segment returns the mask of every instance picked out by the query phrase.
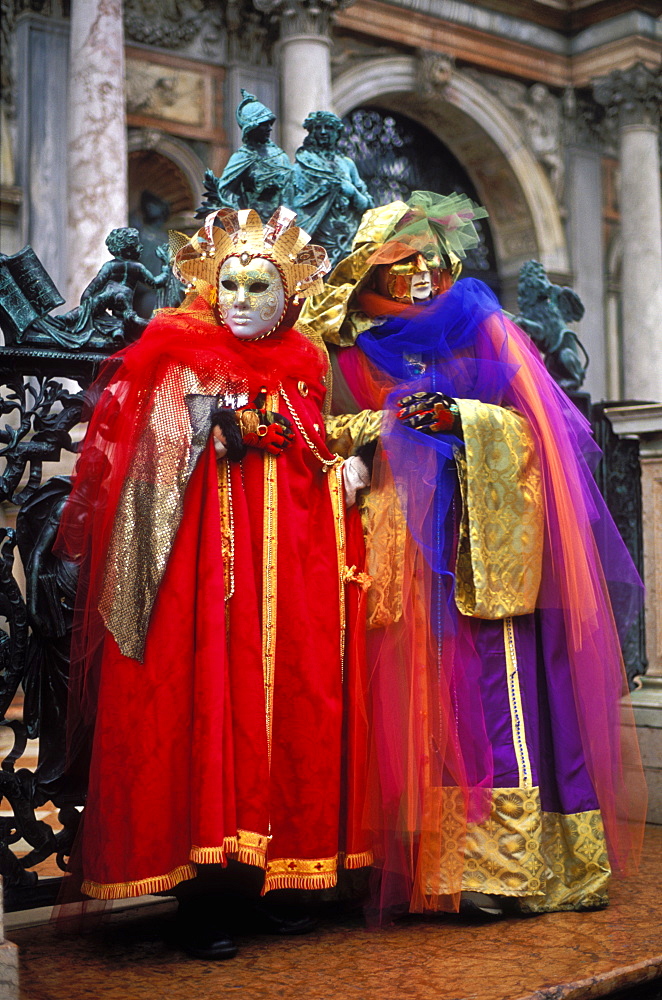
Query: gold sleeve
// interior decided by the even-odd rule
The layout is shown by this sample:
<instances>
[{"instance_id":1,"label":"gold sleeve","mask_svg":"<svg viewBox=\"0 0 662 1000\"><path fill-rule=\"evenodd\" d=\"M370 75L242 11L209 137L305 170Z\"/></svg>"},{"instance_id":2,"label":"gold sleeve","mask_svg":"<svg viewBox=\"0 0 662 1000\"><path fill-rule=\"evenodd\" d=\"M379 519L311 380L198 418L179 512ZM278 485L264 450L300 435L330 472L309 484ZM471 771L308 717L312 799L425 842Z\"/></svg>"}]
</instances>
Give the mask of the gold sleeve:
<instances>
[{"instance_id":1,"label":"gold sleeve","mask_svg":"<svg viewBox=\"0 0 662 1000\"><path fill-rule=\"evenodd\" d=\"M184 495L190 474L190 457L192 429L184 397L198 386L191 370L173 366L160 385L154 388L150 415L140 439L119 499L108 552L105 577L99 604L99 611L123 654L142 661L149 620L183 510Z\"/></svg>"},{"instance_id":2,"label":"gold sleeve","mask_svg":"<svg viewBox=\"0 0 662 1000\"><path fill-rule=\"evenodd\" d=\"M465 447L455 452L463 504L456 565L456 605L462 614L479 618L498 619L532 612L535 608L541 579L544 523L543 500L540 466L531 430L526 420L516 412L474 400L458 399Z\"/></svg>"},{"instance_id":3,"label":"gold sleeve","mask_svg":"<svg viewBox=\"0 0 662 1000\"><path fill-rule=\"evenodd\" d=\"M376 440L380 435L382 419L382 411L364 410L356 414L330 415L325 418L326 439L329 450L345 458L349 457L362 445Z\"/></svg>"}]
</instances>

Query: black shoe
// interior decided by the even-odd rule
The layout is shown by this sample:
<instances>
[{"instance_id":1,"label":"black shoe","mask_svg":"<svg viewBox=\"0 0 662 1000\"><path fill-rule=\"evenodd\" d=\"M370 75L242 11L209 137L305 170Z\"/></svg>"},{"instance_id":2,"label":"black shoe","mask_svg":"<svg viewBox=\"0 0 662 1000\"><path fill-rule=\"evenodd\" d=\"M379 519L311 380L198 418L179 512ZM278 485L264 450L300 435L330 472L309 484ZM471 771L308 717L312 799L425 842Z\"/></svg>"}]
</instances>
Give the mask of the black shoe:
<instances>
[{"instance_id":1,"label":"black shoe","mask_svg":"<svg viewBox=\"0 0 662 1000\"><path fill-rule=\"evenodd\" d=\"M234 916L246 933L265 934L288 936L302 935L310 933L318 927L318 920L296 907L274 905L260 898L242 897L235 902Z\"/></svg>"},{"instance_id":2,"label":"black shoe","mask_svg":"<svg viewBox=\"0 0 662 1000\"><path fill-rule=\"evenodd\" d=\"M212 919L207 919L204 911L196 911L188 901L186 905L180 904L175 919L174 939L173 943L194 958L202 960L226 960L234 957L238 950L236 945L232 938Z\"/></svg>"},{"instance_id":3,"label":"black shoe","mask_svg":"<svg viewBox=\"0 0 662 1000\"><path fill-rule=\"evenodd\" d=\"M500 919L505 915L500 897L480 892L468 891L462 891L460 899L459 912L461 916L477 921L492 921Z\"/></svg>"}]
</instances>

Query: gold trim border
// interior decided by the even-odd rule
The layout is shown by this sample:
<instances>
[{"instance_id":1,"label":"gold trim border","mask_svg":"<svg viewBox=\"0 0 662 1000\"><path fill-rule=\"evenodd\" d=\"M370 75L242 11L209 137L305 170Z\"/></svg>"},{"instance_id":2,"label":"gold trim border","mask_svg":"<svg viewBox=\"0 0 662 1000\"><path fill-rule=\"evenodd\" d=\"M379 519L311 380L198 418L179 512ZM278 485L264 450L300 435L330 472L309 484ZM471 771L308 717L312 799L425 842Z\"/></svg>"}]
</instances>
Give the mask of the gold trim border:
<instances>
[{"instance_id":1,"label":"gold trim border","mask_svg":"<svg viewBox=\"0 0 662 1000\"><path fill-rule=\"evenodd\" d=\"M277 599L277 525L278 509L276 456L265 451L264 462L264 499L263 547L262 642L268 762L271 768L273 715L273 701L275 670ZM265 404L266 408L274 412L278 410L278 393L270 393Z\"/></svg>"},{"instance_id":2,"label":"gold trim border","mask_svg":"<svg viewBox=\"0 0 662 1000\"><path fill-rule=\"evenodd\" d=\"M234 536L234 517L233 513L231 475L228 461L225 457L217 463L217 478L221 531L222 548L224 567L225 599L227 603L234 594L235 581L234 576L234 559L235 555Z\"/></svg>"},{"instance_id":3,"label":"gold trim border","mask_svg":"<svg viewBox=\"0 0 662 1000\"><path fill-rule=\"evenodd\" d=\"M532 776L530 760L526 738L526 733L518 670L517 655L512 617L503 619L504 646L506 662L507 682L513 744L518 766L519 782L519 788L532 788Z\"/></svg>"},{"instance_id":4,"label":"gold trim border","mask_svg":"<svg viewBox=\"0 0 662 1000\"><path fill-rule=\"evenodd\" d=\"M165 875L152 877L141 880L107 884L84 880L81 886L81 891L87 895L97 899L106 900L136 897L168 890L173 888L181 882L195 877L197 873L194 864L188 864L177 867Z\"/></svg>"},{"instance_id":5,"label":"gold trim border","mask_svg":"<svg viewBox=\"0 0 662 1000\"><path fill-rule=\"evenodd\" d=\"M338 584L340 623L340 650L341 674L343 676L346 623L345 574L347 569L346 564L346 544L343 473L342 468L343 463L340 459L329 471L328 477L329 489L333 513L338 561Z\"/></svg>"},{"instance_id":6,"label":"gold trim border","mask_svg":"<svg viewBox=\"0 0 662 1000\"><path fill-rule=\"evenodd\" d=\"M92 898L107 900L136 897L170 890L180 883L193 878L197 875L197 864L225 864L229 855L241 863L260 867L266 872L262 894L277 888L313 889L330 888L336 884L338 868L353 870L371 865L374 859L371 851L344 855L340 853L329 858L317 859L282 858L267 862L266 857L270 836L240 829L236 835L225 838L222 846L212 847L191 846L190 863L178 867L164 875L151 877L139 880L116 883L100 883L89 880L83 881L81 891Z\"/></svg>"}]
</instances>

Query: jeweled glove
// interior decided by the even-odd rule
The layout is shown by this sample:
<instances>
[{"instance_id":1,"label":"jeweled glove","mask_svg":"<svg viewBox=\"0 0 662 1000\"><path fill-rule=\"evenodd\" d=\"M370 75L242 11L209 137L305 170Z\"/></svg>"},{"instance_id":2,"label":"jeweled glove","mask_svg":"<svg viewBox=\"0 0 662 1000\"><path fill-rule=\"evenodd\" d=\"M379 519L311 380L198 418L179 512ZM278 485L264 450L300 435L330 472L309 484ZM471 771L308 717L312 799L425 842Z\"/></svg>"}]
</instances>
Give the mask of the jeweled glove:
<instances>
[{"instance_id":1,"label":"jeweled glove","mask_svg":"<svg viewBox=\"0 0 662 1000\"><path fill-rule=\"evenodd\" d=\"M239 409L218 408L212 416L212 427L218 427L222 434L228 457L231 461L239 461L245 456L247 447L259 448L277 456L285 450L294 438L292 426L288 418L278 413L264 408L267 394L266 388L262 387L252 403Z\"/></svg>"},{"instance_id":2,"label":"jeweled glove","mask_svg":"<svg viewBox=\"0 0 662 1000\"><path fill-rule=\"evenodd\" d=\"M398 404L400 410L396 416L407 426L427 434L451 433L458 437L462 437L462 430L459 409L454 399L442 393L434 392L419 392L402 398Z\"/></svg>"}]
</instances>

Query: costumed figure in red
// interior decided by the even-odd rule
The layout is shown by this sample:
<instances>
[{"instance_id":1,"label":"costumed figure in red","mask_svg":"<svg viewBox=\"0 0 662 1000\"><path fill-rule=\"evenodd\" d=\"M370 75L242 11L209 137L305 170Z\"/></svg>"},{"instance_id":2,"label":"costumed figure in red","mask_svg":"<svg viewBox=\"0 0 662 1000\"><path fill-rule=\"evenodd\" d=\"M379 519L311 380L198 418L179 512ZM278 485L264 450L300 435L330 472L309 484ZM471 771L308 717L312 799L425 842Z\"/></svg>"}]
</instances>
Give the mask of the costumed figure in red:
<instances>
[{"instance_id":1,"label":"costumed figure in red","mask_svg":"<svg viewBox=\"0 0 662 1000\"><path fill-rule=\"evenodd\" d=\"M467 249L479 242L473 221L487 214L465 196L415 192L408 203L399 202L366 212L351 253L330 275L322 292L308 300L301 317L327 338L334 362L334 448L348 454L379 433L370 490L363 501L370 578L368 650L372 720L372 793L366 813L375 832L382 874L378 912L462 909L485 919L514 910L528 914L606 906L609 875L636 867L647 802L619 641L641 606L641 583L591 474L600 456L587 422L551 378L530 339L505 315L490 288L475 279L457 280Z\"/></svg>"},{"instance_id":2,"label":"costumed figure in red","mask_svg":"<svg viewBox=\"0 0 662 1000\"><path fill-rule=\"evenodd\" d=\"M294 213L280 208L264 226L256 212L224 209L209 215L202 229L179 247L174 266L189 288L183 306L157 314L139 340L109 362L95 392L98 397L61 525L59 547L80 564L81 580L71 666L70 753L91 747L88 799L71 867L87 897L105 900L170 890L195 878L201 866L224 866L229 858L262 871L262 894L278 888L317 889L334 886L339 869L368 865L372 857L360 827L366 736L362 689L363 539L356 510L345 512L343 462L326 448L323 411L327 354L292 327L303 298L320 287L329 259L294 222ZM237 950L225 936L216 942L189 939L191 953L226 958Z\"/></svg>"}]
</instances>

